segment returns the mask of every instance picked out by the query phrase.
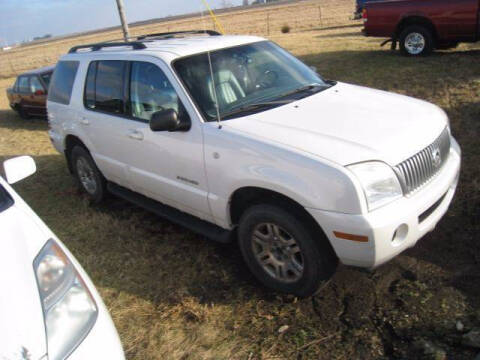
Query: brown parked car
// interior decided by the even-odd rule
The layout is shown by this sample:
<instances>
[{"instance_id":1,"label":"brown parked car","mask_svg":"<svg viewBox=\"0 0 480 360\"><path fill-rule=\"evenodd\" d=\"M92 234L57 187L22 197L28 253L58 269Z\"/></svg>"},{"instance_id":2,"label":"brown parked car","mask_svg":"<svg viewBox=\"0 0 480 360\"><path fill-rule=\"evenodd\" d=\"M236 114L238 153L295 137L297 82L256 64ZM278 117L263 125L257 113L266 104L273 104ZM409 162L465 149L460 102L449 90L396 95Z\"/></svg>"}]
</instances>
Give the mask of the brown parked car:
<instances>
[{"instance_id":1,"label":"brown parked car","mask_svg":"<svg viewBox=\"0 0 480 360\"><path fill-rule=\"evenodd\" d=\"M19 113L22 118L27 118L31 116L37 116L46 117L47 113L46 108L46 103L48 88L54 68L54 66L50 66L27 72L18 76L16 81L13 87L7 89L7 95L9 102L11 108Z\"/></svg>"}]
</instances>

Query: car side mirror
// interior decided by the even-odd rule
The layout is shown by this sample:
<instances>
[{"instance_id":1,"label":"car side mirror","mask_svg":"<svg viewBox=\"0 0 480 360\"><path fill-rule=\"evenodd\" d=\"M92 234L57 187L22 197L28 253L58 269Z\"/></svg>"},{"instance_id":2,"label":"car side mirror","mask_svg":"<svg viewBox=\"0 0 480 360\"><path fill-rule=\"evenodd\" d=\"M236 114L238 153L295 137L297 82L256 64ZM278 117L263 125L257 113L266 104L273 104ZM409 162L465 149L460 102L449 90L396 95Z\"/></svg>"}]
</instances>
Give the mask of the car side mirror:
<instances>
[{"instance_id":1,"label":"car side mirror","mask_svg":"<svg viewBox=\"0 0 480 360\"><path fill-rule=\"evenodd\" d=\"M36 166L35 162L33 158L29 156L20 156L4 161L3 165L6 179L9 184L13 184L28 177L36 172Z\"/></svg>"},{"instance_id":2,"label":"car side mirror","mask_svg":"<svg viewBox=\"0 0 480 360\"><path fill-rule=\"evenodd\" d=\"M316 73L318 73L318 70L316 66L310 66L310 69Z\"/></svg>"},{"instance_id":3,"label":"car side mirror","mask_svg":"<svg viewBox=\"0 0 480 360\"><path fill-rule=\"evenodd\" d=\"M177 112L173 109L167 109L153 113L150 122L150 129L153 131L167 131L171 132L176 131L188 131L191 125L191 121L187 115L180 117Z\"/></svg>"},{"instance_id":4,"label":"car side mirror","mask_svg":"<svg viewBox=\"0 0 480 360\"><path fill-rule=\"evenodd\" d=\"M45 95L45 91L40 89L38 90L37 90L33 93L36 95Z\"/></svg>"}]
</instances>

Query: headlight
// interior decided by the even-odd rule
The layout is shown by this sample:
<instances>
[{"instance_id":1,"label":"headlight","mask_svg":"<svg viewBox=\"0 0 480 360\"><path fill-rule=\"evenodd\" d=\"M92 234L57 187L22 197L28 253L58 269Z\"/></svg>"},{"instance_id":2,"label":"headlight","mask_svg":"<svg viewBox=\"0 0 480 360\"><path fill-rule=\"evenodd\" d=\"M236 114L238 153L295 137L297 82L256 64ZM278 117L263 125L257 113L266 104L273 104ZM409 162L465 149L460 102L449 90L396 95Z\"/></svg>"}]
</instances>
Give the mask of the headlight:
<instances>
[{"instance_id":1,"label":"headlight","mask_svg":"<svg viewBox=\"0 0 480 360\"><path fill-rule=\"evenodd\" d=\"M403 194L398 178L391 167L382 162L367 162L348 166L348 169L352 171L359 180L362 185L367 202L369 211L376 209L401 197Z\"/></svg>"},{"instance_id":2,"label":"headlight","mask_svg":"<svg viewBox=\"0 0 480 360\"><path fill-rule=\"evenodd\" d=\"M95 323L97 316L97 307L89 291L70 261L54 240L49 240L36 258L33 264L43 308L47 336L48 354L49 360L61 360L66 358L83 340Z\"/></svg>"}]
</instances>

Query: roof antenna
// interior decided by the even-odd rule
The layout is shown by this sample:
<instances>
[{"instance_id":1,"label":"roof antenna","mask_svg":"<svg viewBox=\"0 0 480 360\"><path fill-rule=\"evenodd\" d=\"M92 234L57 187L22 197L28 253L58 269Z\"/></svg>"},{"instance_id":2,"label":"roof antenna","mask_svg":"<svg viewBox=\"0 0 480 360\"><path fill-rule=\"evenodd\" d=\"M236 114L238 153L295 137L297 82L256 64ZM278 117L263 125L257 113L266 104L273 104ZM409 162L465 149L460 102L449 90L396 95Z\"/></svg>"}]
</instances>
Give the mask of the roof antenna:
<instances>
[{"instance_id":1,"label":"roof antenna","mask_svg":"<svg viewBox=\"0 0 480 360\"><path fill-rule=\"evenodd\" d=\"M212 83L214 100L216 112L217 121L218 129L222 129L220 112L219 108L218 101L214 76L212 63L211 58L210 51L207 51L207 56L208 58L210 75ZM204 11L202 6L201 13L201 18L204 30L205 31L207 30L206 25L204 18ZM205 6L207 6L207 10L208 9L208 5L204 2Z\"/></svg>"}]
</instances>

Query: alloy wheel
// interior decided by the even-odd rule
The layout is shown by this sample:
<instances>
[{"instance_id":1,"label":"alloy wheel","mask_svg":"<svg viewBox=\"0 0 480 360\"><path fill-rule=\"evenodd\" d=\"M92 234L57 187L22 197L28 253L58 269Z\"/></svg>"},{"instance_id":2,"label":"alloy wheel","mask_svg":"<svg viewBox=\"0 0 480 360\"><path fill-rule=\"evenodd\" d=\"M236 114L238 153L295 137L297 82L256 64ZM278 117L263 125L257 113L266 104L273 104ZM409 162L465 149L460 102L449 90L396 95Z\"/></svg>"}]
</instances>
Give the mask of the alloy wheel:
<instances>
[{"instance_id":1,"label":"alloy wheel","mask_svg":"<svg viewBox=\"0 0 480 360\"><path fill-rule=\"evenodd\" d=\"M304 270L304 259L301 250L294 237L281 227L273 223L260 223L254 229L252 235L252 247L255 258L262 267L265 272L275 279L282 282L289 283L298 281L302 277Z\"/></svg>"},{"instance_id":2,"label":"alloy wheel","mask_svg":"<svg viewBox=\"0 0 480 360\"><path fill-rule=\"evenodd\" d=\"M83 187L89 194L94 195L97 190L97 184L93 168L91 166L87 160L82 157L78 157L76 164L76 168L79 179Z\"/></svg>"}]
</instances>

